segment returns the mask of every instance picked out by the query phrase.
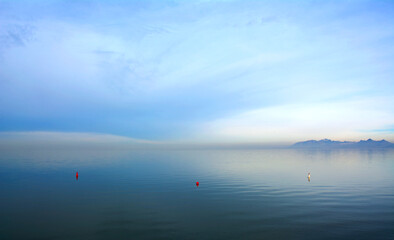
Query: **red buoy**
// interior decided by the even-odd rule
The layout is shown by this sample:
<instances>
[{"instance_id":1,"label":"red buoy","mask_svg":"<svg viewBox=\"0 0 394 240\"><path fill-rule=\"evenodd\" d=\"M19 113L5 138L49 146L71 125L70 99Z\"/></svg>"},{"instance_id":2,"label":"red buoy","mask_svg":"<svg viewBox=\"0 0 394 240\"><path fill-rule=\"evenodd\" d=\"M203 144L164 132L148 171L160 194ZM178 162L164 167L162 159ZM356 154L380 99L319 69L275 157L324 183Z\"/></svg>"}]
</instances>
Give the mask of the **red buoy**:
<instances>
[{"instance_id":1,"label":"red buoy","mask_svg":"<svg viewBox=\"0 0 394 240\"><path fill-rule=\"evenodd\" d=\"M78 180L78 172L76 172L76 180Z\"/></svg>"},{"instance_id":2,"label":"red buoy","mask_svg":"<svg viewBox=\"0 0 394 240\"><path fill-rule=\"evenodd\" d=\"M196 186L198 187L199 186L199 182L196 182Z\"/></svg>"}]
</instances>

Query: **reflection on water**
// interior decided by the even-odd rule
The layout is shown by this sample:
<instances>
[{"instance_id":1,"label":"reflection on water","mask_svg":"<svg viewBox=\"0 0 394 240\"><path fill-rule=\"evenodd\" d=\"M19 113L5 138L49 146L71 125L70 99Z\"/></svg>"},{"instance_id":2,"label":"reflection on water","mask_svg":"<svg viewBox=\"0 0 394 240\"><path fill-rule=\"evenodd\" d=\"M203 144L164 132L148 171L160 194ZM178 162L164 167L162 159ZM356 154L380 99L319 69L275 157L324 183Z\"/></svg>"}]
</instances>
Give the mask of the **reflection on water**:
<instances>
[{"instance_id":1,"label":"reflection on water","mask_svg":"<svg viewBox=\"0 0 394 240\"><path fill-rule=\"evenodd\" d=\"M0 150L0 239L198 239L394 239L394 150L365 151L353 150L211 150L166 151L162 150L83 150L61 149L53 150ZM314 177L311 182L311 173Z\"/></svg>"}]
</instances>

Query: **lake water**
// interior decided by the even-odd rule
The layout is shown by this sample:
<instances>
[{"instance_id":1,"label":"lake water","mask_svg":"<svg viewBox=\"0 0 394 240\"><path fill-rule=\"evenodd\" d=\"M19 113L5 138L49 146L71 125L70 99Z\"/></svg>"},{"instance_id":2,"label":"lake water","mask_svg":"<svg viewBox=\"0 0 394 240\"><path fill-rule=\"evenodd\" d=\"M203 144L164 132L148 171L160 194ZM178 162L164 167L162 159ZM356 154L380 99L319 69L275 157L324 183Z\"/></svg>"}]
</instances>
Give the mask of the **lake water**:
<instances>
[{"instance_id":1,"label":"lake water","mask_svg":"<svg viewBox=\"0 0 394 240\"><path fill-rule=\"evenodd\" d=\"M9 149L0 151L0 239L299 239L394 239L394 150L294 150L290 149L236 150L155 150L56 149L48 150L44 149ZM306 176L311 173L310 182ZM80 174L76 180L76 170ZM197 188L196 181L200 183Z\"/></svg>"}]
</instances>

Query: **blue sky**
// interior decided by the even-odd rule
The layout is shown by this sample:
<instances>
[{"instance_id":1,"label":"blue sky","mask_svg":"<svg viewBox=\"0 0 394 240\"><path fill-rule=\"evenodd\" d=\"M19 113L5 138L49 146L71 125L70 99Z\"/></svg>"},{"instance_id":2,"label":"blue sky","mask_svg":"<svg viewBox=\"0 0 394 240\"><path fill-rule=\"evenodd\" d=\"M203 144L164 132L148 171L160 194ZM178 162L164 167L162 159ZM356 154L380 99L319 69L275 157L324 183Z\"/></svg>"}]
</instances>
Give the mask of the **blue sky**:
<instances>
[{"instance_id":1,"label":"blue sky","mask_svg":"<svg viewBox=\"0 0 394 240\"><path fill-rule=\"evenodd\" d=\"M369 138L394 140L394 1L0 1L0 130L5 137L11 134L78 134L102 134L157 141L290 143L298 140L329 138L341 140L353 140Z\"/></svg>"}]
</instances>

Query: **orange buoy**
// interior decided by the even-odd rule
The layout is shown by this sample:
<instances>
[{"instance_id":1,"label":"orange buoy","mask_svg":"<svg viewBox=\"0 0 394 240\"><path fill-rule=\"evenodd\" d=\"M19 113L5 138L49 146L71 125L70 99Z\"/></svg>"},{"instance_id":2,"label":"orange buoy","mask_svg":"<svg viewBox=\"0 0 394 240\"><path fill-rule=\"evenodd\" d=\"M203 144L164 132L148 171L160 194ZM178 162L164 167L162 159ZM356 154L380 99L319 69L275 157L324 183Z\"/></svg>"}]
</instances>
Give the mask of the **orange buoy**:
<instances>
[{"instance_id":1,"label":"orange buoy","mask_svg":"<svg viewBox=\"0 0 394 240\"><path fill-rule=\"evenodd\" d=\"M198 187L199 186L199 182L196 182L196 186Z\"/></svg>"}]
</instances>

